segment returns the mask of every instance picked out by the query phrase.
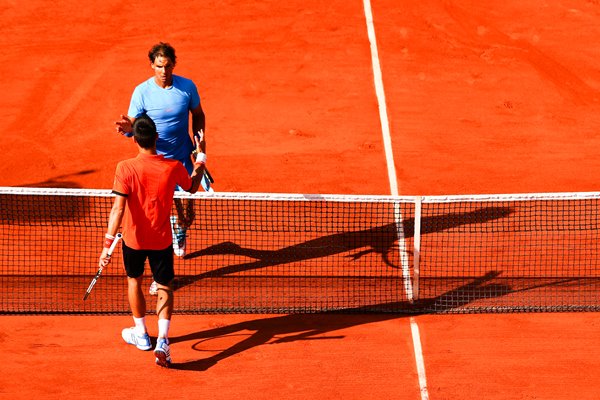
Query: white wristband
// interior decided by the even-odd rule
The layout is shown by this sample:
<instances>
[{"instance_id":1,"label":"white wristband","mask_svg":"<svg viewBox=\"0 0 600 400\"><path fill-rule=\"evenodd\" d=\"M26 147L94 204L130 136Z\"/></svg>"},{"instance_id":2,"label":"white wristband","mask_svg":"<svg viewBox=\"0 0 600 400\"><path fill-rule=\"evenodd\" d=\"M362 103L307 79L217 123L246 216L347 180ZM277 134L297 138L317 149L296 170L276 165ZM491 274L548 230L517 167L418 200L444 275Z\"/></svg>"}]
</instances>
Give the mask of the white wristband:
<instances>
[{"instance_id":1,"label":"white wristband","mask_svg":"<svg viewBox=\"0 0 600 400\"><path fill-rule=\"evenodd\" d=\"M204 153L201 152L197 154L196 159L196 163L201 163L205 164L206 163L207 157L205 153Z\"/></svg>"}]
</instances>

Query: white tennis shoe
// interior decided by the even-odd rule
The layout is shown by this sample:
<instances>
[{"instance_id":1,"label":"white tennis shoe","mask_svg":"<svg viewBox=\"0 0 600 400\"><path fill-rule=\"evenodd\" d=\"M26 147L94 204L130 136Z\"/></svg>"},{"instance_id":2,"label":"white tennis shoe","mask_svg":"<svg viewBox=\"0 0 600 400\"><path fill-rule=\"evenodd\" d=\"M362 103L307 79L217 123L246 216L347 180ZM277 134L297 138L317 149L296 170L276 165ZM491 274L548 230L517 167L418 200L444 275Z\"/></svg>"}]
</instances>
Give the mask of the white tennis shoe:
<instances>
[{"instance_id":1,"label":"white tennis shoe","mask_svg":"<svg viewBox=\"0 0 600 400\"><path fill-rule=\"evenodd\" d=\"M122 330L122 337L125 342L129 344L134 345L140 350L146 351L151 349L152 347L149 335L145 332L142 336L137 335L134 328L126 328Z\"/></svg>"},{"instance_id":2,"label":"white tennis shoe","mask_svg":"<svg viewBox=\"0 0 600 400\"><path fill-rule=\"evenodd\" d=\"M162 338L158 338L156 346L154 353L156 357L155 361L157 365L168 368L172 361L170 355L170 349L166 339Z\"/></svg>"}]
</instances>

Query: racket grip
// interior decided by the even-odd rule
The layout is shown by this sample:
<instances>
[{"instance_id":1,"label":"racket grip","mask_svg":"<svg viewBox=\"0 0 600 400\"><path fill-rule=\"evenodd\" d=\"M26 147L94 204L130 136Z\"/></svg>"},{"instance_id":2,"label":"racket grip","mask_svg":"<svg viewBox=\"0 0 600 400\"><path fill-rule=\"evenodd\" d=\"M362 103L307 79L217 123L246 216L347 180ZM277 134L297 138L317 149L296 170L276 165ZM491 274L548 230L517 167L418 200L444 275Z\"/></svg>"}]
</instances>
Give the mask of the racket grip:
<instances>
[{"instance_id":1,"label":"racket grip","mask_svg":"<svg viewBox=\"0 0 600 400\"><path fill-rule=\"evenodd\" d=\"M113 242L110 247L108 251L107 256L110 257L114 251L115 248L118 242L122 237L122 235L121 233L117 233Z\"/></svg>"}]
</instances>

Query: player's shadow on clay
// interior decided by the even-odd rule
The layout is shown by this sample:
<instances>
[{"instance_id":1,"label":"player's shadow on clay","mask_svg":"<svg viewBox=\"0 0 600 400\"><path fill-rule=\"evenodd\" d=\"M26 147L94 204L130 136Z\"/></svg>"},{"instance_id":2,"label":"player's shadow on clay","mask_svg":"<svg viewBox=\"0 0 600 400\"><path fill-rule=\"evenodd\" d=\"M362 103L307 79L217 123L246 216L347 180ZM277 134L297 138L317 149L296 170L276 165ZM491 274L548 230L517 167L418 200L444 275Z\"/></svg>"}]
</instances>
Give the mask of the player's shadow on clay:
<instances>
[{"instance_id":1,"label":"player's shadow on clay","mask_svg":"<svg viewBox=\"0 0 600 400\"><path fill-rule=\"evenodd\" d=\"M251 320L170 338L170 342L174 349L189 342L192 349L208 356L192 360L174 362L171 366L172 369L203 371L226 359L259 346L311 340L342 340L345 336L334 332L356 326L407 317L407 314L389 313L367 313L364 307L345 309L343 313L292 314ZM492 283L494 279L499 276L499 272L491 271L484 275L428 301L440 312L448 311L449 303L445 299L453 299L452 307L460 307L478 299L496 297L511 291L511 286ZM228 347L223 349L214 349L214 343L235 342ZM378 305L383 309L388 308L394 309L398 307L397 302Z\"/></svg>"},{"instance_id":2,"label":"player's shadow on clay","mask_svg":"<svg viewBox=\"0 0 600 400\"><path fill-rule=\"evenodd\" d=\"M0 215L0 222L12 224L18 224L24 221L39 223L58 223L62 221L77 221L79 224L82 221L88 221L90 217L90 210L95 210L98 206L98 199L90 196L79 196L57 195L54 194L46 196L19 196L21 195L9 196L1 200L3 211ZM81 176L93 173L96 170L85 170L74 174L60 175L45 181L24 185L24 187L55 188L76 188L80 186L69 179L75 176Z\"/></svg>"},{"instance_id":3,"label":"player's shadow on clay","mask_svg":"<svg viewBox=\"0 0 600 400\"><path fill-rule=\"evenodd\" d=\"M392 223L364 230L352 231L324 236L275 250L262 250L243 247L233 242L223 242L189 254L184 257L190 259L210 255L229 255L242 256L254 259L255 261L232 265L228 265L196 275L177 278L174 283L175 289L189 285L204 278L212 278L252 270L346 253L351 258L355 260L372 253L377 254L385 264L392 268L401 268L390 260L389 253L393 251L397 253L398 249L397 243L400 231L395 223ZM445 230L464 225L481 224L494 220L505 218L513 212L512 208L506 207L485 207L470 212L456 213L425 217L421 219L421 231L424 235ZM403 220L402 231L406 239L414 236L414 218Z\"/></svg>"},{"instance_id":4,"label":"player's shadow on clay","mask_svg":"<svg viewBox=\"0 0 600 400\"><path fill-rule=\"evenodd\" d=\"M81 188L81 185L72 179L75 178L91 174L97 171L93 169L88 169L76 173L59 175L48 179L47 180L23 185L23 187L29 187L52 188Z\"/></svg>"}]
</instances>

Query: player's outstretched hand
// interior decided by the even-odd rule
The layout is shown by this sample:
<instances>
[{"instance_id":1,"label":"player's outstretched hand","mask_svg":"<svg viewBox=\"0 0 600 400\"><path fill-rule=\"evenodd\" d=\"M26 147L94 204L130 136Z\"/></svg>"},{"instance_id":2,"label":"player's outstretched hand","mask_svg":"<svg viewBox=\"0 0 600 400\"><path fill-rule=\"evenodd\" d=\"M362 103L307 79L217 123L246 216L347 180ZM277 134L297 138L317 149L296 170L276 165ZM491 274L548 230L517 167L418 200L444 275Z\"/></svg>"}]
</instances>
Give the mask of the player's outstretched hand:
<instances>
[{"instance_id":1,"label":"player's outstretched hand","mask_svg":"<svg viewBox=\"0 0 600 400\"><path fill-rule=\"evenodd\" d=\"M130 135L132 131L132 121L125 115L121 114L120 116L120 120L116 121L115 123L117 132L123 135Z\"/></svg>"},{"instance_id":2,"label":"player's outstretched hand","mask_svg":"<svg viewBox=\"0 0 600 400\"><path fill-rule=\"evenodd\" d=\"M195 144L196 148L196 152L200 152L205 153L206 151L206 144L204 136L204 132L201 128L194 136Z\"/></svg>"}]
</instances>

